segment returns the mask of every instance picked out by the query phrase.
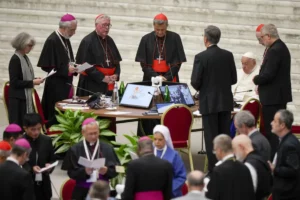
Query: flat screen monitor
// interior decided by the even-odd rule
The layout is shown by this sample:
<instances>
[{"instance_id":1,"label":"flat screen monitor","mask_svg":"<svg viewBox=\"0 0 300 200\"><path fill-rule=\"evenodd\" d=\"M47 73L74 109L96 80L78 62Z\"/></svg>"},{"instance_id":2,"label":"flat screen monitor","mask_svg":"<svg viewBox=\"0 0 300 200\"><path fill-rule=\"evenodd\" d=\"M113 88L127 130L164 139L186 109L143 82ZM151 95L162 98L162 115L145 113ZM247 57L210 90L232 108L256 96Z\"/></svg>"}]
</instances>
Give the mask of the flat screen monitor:
<instances>
[{"instance_id":1,"label":"flat screen monitor","mask_svg":"<svg viewBox=\"0 0 300 200\"><path fill-rule=\"evenodd\" d=\"M121 100L120 105L125 106L141 108L149 108L153 95L155 88L151 86L140 85L134 84L130 84L130 83L126 85L125 91Z\"/></svg>"},{"instance_id":2,"label":"flat screen monitor","mask_svg":"<svg viewBox=\"0 0 300 200\"><path fill-rule=\"evenodd\" d=\"M170 102L173 103L180 104L184 104L188 106L193 106L195 103L188 86L186 83L182 83L179 85L170 85L168 86L170 93ZM162 97L164 96L165 88L165 86L161 86L160 89Z\"/></svg>"}]
</instances>

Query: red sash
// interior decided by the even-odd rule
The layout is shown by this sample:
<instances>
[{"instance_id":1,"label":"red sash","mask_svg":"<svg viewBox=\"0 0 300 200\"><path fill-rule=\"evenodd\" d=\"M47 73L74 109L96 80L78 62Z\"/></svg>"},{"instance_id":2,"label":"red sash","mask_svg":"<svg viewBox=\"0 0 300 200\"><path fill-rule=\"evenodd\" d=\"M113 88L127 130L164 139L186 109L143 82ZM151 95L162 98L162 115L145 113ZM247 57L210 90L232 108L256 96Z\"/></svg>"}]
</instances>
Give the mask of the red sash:
<instances>
[{"instance_id":1,"label":"red sash","mask_svg":"<svg viewBox=\"0 0 300 200\"><path fill-rule=\"evenodd\" d=\"M104 68L98 65L94 65L94 66L98 71L103 73L106 76L110 76L115 74L116 67L112 68ZM114 83L110 83L109 85L108 83L108 91L112 91L114 88ZM87 76L87 73L85 72L81 72L82 75Z\"/></svg>"},{"instance_id":2,"label":"red sash","mask_svg":"<svg viewBox=\"0 0 300 200\"><path fill-rule=\"evenodd\" d=\"M160 60L160 63L159 60L153 60L153 64L152 67L155 72L161 73L165 73L169 71L169 69L171 70L169 66L167 64L165 60ZM176 82L177 80L175 76L172 81L172 82Z\"/></svg>"}]
</instances>

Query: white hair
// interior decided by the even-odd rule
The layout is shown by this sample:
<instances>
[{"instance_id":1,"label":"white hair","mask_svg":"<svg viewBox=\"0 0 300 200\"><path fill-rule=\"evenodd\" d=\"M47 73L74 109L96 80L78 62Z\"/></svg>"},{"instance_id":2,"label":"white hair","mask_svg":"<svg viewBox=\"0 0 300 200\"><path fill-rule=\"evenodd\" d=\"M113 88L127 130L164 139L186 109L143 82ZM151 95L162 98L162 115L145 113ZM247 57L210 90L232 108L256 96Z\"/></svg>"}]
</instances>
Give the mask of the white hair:
<instances>
[{"instance_id":1,"label":"white hair","mask_svg":"<svg viewBox=\"0 0 300 200\"><path fill-rule=\"evenodd\" d=\"M87 126L90 125L97 125L99 128L99 123L96 121L94 121L87 124L83 125L82 126L82 130L85 131Z\"/></svg>"},{"instance_id":2,"label":"white hair","mask_svg":"<svg viewBox=\"0 0 300 200\"><path fill-rule=\"evenodd\" d=\"M111 18L107 15L104 14L100 16L95 20L95 24L101 23L99 22L102 21L102 20L105 19L111 20Z\"/></svg>"},{"instance_id":3,"label":"white hair","mask_svg":"<svg viewBox=\"0 0 300 200\"><path fill-rule=\"evenodd\" d=\"M5 157L11 156L10 155L10 151L2 150L0 150L0 156Z\"/></svg>"},{"instance_id":4,"label":"white hair","mask_svg":"<svg viewBox=\"0 0 300 200\"><path fill-rule=\"evenodd\" d=\"M265 34L269 34L271 38L275 38L275 39L279 38L279 36L276 26L273 24L266 24L268 25L264 25L261 30L262 34L265 35Z\"/></svg>"},{"instance_id":5,"label":"white hair","mask_svg":"<svg viewBox=\"0 0 300 200\"><path fill-rule=\"evenodd\" d=\"M77 22L76 18L75 20L69 21L60 21L59 24L59 28L67 28L71 27L71 24L74 23L72 22L77 23Z\"/></svg>"}]
</instances>

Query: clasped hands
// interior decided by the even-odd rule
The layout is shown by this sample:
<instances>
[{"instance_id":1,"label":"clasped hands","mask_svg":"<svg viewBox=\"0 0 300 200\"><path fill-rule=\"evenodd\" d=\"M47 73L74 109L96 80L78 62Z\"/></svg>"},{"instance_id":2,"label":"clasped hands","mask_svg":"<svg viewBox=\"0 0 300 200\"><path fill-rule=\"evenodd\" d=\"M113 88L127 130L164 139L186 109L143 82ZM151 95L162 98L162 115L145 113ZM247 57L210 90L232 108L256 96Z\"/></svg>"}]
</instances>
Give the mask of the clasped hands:
<instances>
[{"instance_id":1,"label":"clasped hands","mask_svg":"<svg viewBox=\"0 0 300 200\"><path fill-rule=\"evenodd\" d=\"M98 170L99 174L104 175L107 173L108 168L106 167L102 167ZM92 174L94 169L92 168L85 168L85 171L87 175L91 175Z\"/></svg>"},{"instance_id":2,"label":"clasped hands","mask_svg":"<svg viewBox=\"0 0 300 200\"><path fill-rule=\"evenodd\" d=\"M118 79L118 75L115 74L110 76L105 76L103 80L102 81L109 84L113 83Z\"/></svg>"}]
</instances>

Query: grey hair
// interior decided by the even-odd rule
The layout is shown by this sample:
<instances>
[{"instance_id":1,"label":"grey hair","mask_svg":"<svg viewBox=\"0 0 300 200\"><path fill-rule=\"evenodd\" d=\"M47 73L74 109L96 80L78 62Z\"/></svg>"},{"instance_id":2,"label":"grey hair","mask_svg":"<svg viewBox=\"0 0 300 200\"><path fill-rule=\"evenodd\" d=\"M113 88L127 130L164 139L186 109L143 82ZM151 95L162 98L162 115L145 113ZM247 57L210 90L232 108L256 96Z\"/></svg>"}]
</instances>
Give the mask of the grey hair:
<instances>
[{"instance_id":1,"label":"grey hair","mask_svg":"<svg viewBox=\"0 0 300 200\"><path fill-rule=\"evenodd\" d=\"M220 40L221 35L221 31L218 27L211 25L210 25L204 30L204 34L208 41L212 44L218 44Z\"/></svg>"},{"instance_id":2,"label":"grey hair","mask_svg":"<svg viewBox=\"0 0 300 200\"><path fill-rule=\"evenodd\" d=\"M280 110L276 112L280 114L279 118L279 122L282 123L284 123L288 130L289 128L289 131L292 127L292 125L294 120L293 113L291 111L283 109Z\"/></svg>"},{"instance_id":3,"label":"grey hair","mask_svg":"<svg viewBox=\"0 0 300 200\"><path fill-rule=\"evenodd\" d=\"M204 176L199 176L201 177L195 176L193 174L193 172L192 172L188 174L187 179L189 186L203 187L204 185Z\"/></svg>"},{"instance_id":4,"label":"grey hair","mask_svg":"<svg viewBox=\"0 0 300 200\"><path fill-rule=\"evenodd\" d=\"M35 39L29 34L25 32L22 32L20 33L16 36L15 37L11 42L11 46L17 50L23 50L27 45L31 43L34 46L36 43Z\"/></svg>"},{"instance_id":5,"label":"grey hair","mask_svg":"<svg viewBox=\"0 0 300 200\"><path fill-rule=\"evenodd\" d=\"M217 136L216 136L213 141L214 145L219 148L225 153L233 152L232 151L232 141L231 137L225 134L221 134Z\"/></svg>"},{"instance_id":6,"label":"grey hair","mask_svg":"<svg viewBox=\"0 0 300 200\"><path fill-rule=\"evenodd\" d=\"M111 19L108 15L103 14L105 15L102 15L95 20L95 24L101 23L99 22L102 21L104 19L112 20Z\"/></svg>"},{"instance_id":7,"label":"grey hair","mask_svg":"<svg viewBox=\"0 0 300 200\"><path fill-rule=\"evenodd\" d=\"M90 187L89 195L91 199L107 199L107 198L109 195L110 191L109 184L106 182L101 180L99 181L98 181L92 184L91 189Z\"/></svg>"},{"instance_id":8,"label":"grey hair","mask_svg":"<svg viewBox=\"0 0 300 200\"><path fill-rule=\"evenodd\" d=\"M158 25L166 24L168 27L168 20L158 20L154 19L153 21L153 25L157 24Z\"/></svg>"},{"instance_id":9,"label":"grey hair","mask_svg":"<svg viewBox=\"0 0 300 200\"><path fill-rule=\"evenodd\" d=\"M261 30L261 31L263 35L268 34L269 34L271 38L273 38L278 39L279 37L279 36L276 26L273 24L266 24L268 25L264 25Z\"/></svg>"},{"instance_id":10,"label":"grey hair","mask_svg":"<svg viewBox=\"0 0 300 200\"><path fill-rule=\"evenodd\" d=\"M10 155L10 151L0 150L0 156L4 157L8 157Z\"/></svg>"},{"instance_id":11,"label":"grey hair","mask_svg":"<svg viewBox=\"0 0 300 200\"><path fill-rule=\"evenodd\" d=\"M75 20L69 21L60 21L59 24L59 28L67 28L71 27L71 24L74 23L72 22L77 23L77 22L76 18Z\"/></svg>"},{"instance_id":12,"label":"grey hair","mask_svg":"<svg viewBox=\"0 0 300 200\"><path fill-rule=\"evenodd\" d=\"M141 141L138 142L138 154L141 156L147 153L152 153L154 151L153 142L150 138L149 140L145 140Z\"/></svg>"},{"instance_id":13,"label":"grey hair","mask_svg":"<svg viewBox=\"0 0 300 200\"><path fill-rule=\"evenodd\" d=\"M87 124L83 125L82 126L82 130L85 131L87 126L90 125L97 125L99 128L99 123L96 121L92 122L91 122Z\"/></svg>"},{"instance_id":14,"label":"grey hair","mask_svg":"<svg viewBox=\"0 0 300 200\"><path fill-rule=\"evenodd\" d=\"M254 116L250 113L252 112L246 111L241 111L237 113L234 118L236 125L240 128L244 125L249 128L254 127L255 125L255 120Z\"/></svg>"}]
</instances>

